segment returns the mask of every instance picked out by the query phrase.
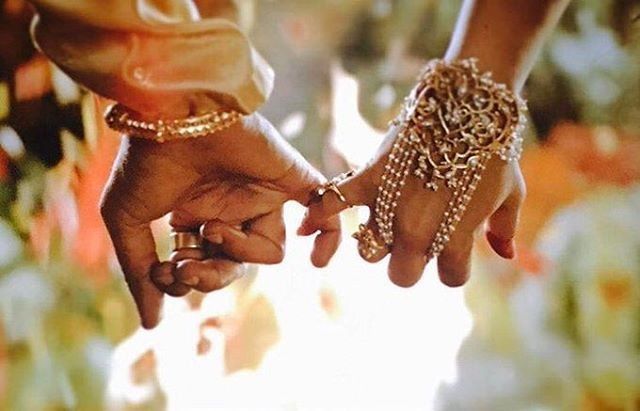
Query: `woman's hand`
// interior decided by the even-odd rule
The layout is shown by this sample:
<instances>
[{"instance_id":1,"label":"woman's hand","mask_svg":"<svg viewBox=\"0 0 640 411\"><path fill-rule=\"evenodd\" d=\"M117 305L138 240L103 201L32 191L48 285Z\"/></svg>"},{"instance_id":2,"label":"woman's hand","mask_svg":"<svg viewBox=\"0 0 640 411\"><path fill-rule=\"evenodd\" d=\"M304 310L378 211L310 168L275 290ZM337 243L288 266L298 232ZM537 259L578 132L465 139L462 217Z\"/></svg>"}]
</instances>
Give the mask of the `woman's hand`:
<instances>
[{"instance_id":1,"label":"woman's hand","mask_svg":"<svg viewBox=\"0 0 640 411\"><path fill-rule=\"evenodd\" d=\"M515 93L519 94L545 39L555 26L570 0L517 0L506 2L499 0L464 0L445 59L449 61L471 58L477 59L480 72L493 72L493 80L503 84ZM461 221L438 259L438 268L441 280L447 285L456 286L464 284L468 278L471 252L475 233L486 224L486 236L493 249L504 258L515 257L514 239L520 205L525 197L525 186L518 163L507 163L495 157L488 164L481 181ZM393 225L395 239L391 250L383 250L368 260L373 262L378 261L390 252L389 275L394 284L407 287L414 285L420 278L427 262L425 256L442 220L451 192L446 187L435 192L423 189L421 181L411 175L402 191ZM355 176L338 185L350 204L373 207L388 154L399 130L392 128L375 159ZM302 235L310 235L326 223L327 219L346 207L334 193L328 192L321 200L310 207L308 215L298 231ZM370 220L367 224L378 238L375 224ZM377 243L384 244L379 237Z\"/></svg>"},{"instance_id":2,"label":"woman's hand","mask_svg":"<svg viewBox=\"0 0 640 411\"><path fill-rule=\"evenodd\" d=\"M161 287L165 285L165 291L175 295L183 295L190 286L203 291L211 291L227 285L242 272L241 262L276 263L282 260L284 243L283 203L292 199L306 205L313 189L324 180L302 157L283 140L269 122L257 114L252 114L231 127L210 136L161 144L136 138L124 138L102 201L102 214L145 328L153 328L158 322L163 293L150 278L153 270ZM173 256L174 261L183 260L179 264L159 262L149 223L172 212L171 225L178 231L201 232L210 243L206 255L196 249ZM325 266L335 251L340 240L338 217L325 219L320 226L321 234L317 237L312 255L312 262L317 266Z\"/></svg>"},{"instance_id":3,"label":"woman's hand","mask_svg":"<svg viewBox=\"0 0 640 411\"><path fill-rule=\"evenodd\" d=\"M459 286L464 284L469 276L471 253L475 234L484 227L489 244L501 256L509 259L515 256L514 239L520 205L525 197L525 187L519 166L516 162L508 163L495 156L489 163L462 220L438 260L438 269L441 281L448 286ZM391 253L388 270L391 281L398 286L409 287L415 284L421 277L427 262L425 256L440 224L452 191L446 187L433 191L424 188L424 182L416 177L410 176L402 190L393 225L395 236L392 248L383 250L367 260L375 263ZM328 192L310 206L308 213L299 230L299 235L310 235L317 231L339 212L350 205L365 205L373 210L381 178L390 149L400 129L392 127L374 159L355 175L338 184L339 190L345 195L348 205L341 201L335 193ZM376 235L378 243L384 244L371 217L367 225Z\"/></svg>"}]
</instances>

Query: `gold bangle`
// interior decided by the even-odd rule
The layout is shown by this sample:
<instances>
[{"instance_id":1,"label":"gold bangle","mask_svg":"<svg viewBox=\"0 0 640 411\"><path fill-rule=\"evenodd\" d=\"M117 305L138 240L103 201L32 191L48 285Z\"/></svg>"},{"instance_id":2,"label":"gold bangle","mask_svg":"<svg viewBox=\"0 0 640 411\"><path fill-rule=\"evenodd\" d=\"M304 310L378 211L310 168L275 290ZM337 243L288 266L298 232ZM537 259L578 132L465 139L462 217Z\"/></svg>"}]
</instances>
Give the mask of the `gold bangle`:
<instances>
[{"instance_id":1,"label":"gold bangle","mask_svg":"<svg viewBox=\"0 0 640 411\"><path fill-rule=\"evenodd\" d=\"M202 137L226 129L242 118L242 114L236 111L230 110L216 111L198 116L193 116L181 119L167 120L157 120L151 121L143 120L140 114L120 104L114 104L107 109L105 116L106 123L112 129L135 137L144 138L160 142L172 140Z\"/></svg>"}]
</instances>

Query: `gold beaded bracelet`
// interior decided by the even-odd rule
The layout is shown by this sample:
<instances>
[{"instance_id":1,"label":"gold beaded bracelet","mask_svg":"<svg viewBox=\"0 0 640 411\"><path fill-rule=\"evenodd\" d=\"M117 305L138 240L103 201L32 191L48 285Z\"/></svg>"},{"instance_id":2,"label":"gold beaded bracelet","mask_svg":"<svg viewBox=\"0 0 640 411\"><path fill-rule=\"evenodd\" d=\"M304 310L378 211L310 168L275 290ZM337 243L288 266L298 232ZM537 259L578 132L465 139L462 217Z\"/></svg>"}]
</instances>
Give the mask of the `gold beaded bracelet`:
<instances>
[{"instance_id":1,"label":"gold beaded bracelet","mask_svg":"<svg viewBox=\"0 0 640 411\"><path fill-rule=\"evenodd\" d=\"M236 111L216 111L202 115L189 117L182 119L146 121L137 113L120 104L116 104L109 107L105 115L106 124L112 129L136 137L150 139L161 143L165 141L201 137L226 129L242 118L242 114Z\"/></svg>"},{"instance_id":2,"label":"gold beaded bracelet","mask_svg":"<svg viewBox=\"0 0 640 411\"><path fill-rule=\"evenodd\" d=\"M417 85L407 99L400 116L390 124L401 128L389 154L381 180L373 212L375 225L379 234L379 240L373 230L363 225L354 236L358 241L360 251L364 258L370 259L382 250L391 248L394 240L393 223L398 202L408 177L412 175L424 181L424 188L437 191L444 183L452 192L448 205L430 248L426 252L426 260L437 257L442 252L462 218L489 160L496 154L506 161L516 161L520 156L522 149L522 134L526 121L526 103L504 85L494 82L491 73L479 73L476 59L467 59L448 62L437 59L429 62L421 75Z\"/></svg>"}]
</instances>

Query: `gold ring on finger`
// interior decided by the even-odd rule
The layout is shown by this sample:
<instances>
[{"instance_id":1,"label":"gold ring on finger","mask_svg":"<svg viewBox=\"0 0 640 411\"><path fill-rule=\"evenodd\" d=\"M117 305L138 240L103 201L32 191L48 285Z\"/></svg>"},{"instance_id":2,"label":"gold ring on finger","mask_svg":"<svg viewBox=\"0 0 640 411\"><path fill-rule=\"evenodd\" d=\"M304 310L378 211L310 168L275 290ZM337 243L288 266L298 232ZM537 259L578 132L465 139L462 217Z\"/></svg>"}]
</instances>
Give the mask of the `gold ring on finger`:
<instances>
[{"instance_id":1,"label":"gold ring on finger","mask_svg":"<svg viewBox=\"0 0 640 411\"><path fill-rule=\"evenodd\" d=\"M344 173L337 176L315 189L315 195L320 198L324 196L327 192L331 192L335 193L339 200L348 206L353 208L353 205L349 203L345 196L341 191L338 186L339 183L346 179L355 175L355 170L351 170L348 172Z\"/></svg>"},{"instance_id":2,"label":"gold ring on finger","mask_svg":"<svg viewBox=\"0 0 640 411\"><path fill-rule=\"evenodd\" d=\"M174 232L170 235L174 243L174 247L173 251L188 249L201 249L204 243L203 238L199 233L187 232Z\"/></svg>"},{"instance_id":3,"label":"gold ring on finger","mask_svg":"<svg viewBox=\"0 0 640 411\"><path fill-rule=\"evenodd\" d=\"M367 261L371 261L382 251L386 248L386 245L380 242L372 229L363 224L361 224L358 231L351 236L358 241L358 250L361 256Z\"/></svg>"}]
</instances>

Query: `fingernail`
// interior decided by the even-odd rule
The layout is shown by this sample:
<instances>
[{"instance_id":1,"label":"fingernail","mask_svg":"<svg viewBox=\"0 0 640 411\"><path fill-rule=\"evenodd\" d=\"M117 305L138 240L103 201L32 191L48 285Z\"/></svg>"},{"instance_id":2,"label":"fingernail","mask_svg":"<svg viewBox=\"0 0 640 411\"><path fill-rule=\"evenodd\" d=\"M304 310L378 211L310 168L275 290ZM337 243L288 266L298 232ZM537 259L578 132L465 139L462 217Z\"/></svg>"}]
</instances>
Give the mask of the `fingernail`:
<instances>
[{"instance_id":1,"label":"fingernail","mask_svg":"<svg viewBox=\"0 0 640 411\"><path fill-rule=\"evenodd\" d=\"M516 255L515 244L515 240L511 240L507 242L506 241L504 249L505 257L509 259L514 259Z\"/></svg>"},{"instance_id":2,"label":"fingernail","mask_svg":"<svg viewBox=\"0 0 640 411\"><path fill-rule=\"evenodd\" d=\"M237 237L245 239L248 238L248 235L241 230L242 229L233 228L229 228L229 233Z\"/></svg>"},{"instance_id":3,"label":"fingernail","mask_svg":"<svg viewBox=\"0 0 640 411\"><path fill-rule=\"evenodd\" d=\"M514 259L516 254L515 249L515 243L514 239L506 240L500 237L489 231L486 234L488 240L492 246L503 258L510 259Z\"/></svg>"},{"instance_id":4,"label":"fingernail","mask_svg":"<svg viewBox=\"0 0 640 411\"><path fill-rule=\"evenodd\" d=\"M209 236L207 238L208 241L213 244L222 244L224 240L221 234L216 233Z\"/></svg>"}]
</instances>

